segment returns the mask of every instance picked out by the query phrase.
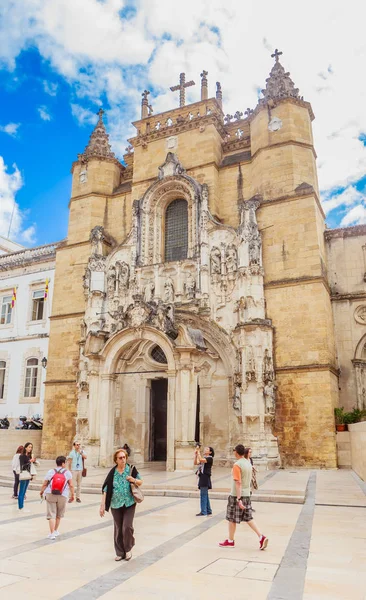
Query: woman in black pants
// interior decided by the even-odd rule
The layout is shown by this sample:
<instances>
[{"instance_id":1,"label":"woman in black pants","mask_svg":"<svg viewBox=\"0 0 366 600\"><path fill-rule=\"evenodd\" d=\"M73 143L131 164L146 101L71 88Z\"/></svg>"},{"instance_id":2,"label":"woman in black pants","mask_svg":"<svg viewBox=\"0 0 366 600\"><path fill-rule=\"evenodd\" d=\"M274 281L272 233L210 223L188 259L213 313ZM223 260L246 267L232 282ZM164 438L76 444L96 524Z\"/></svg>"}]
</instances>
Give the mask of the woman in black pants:
<instances>
[{"instance_id":1,"label":"woman in black pants","mask_svg":"<svg viewBox=\"0 0 366 600\"><path fill-rule=\"evenodd\" d=\"M12 460L12 468L14 476L14 483L13 494L12 498L17 499L18 497L19 479L20 467L20 463L19 459L20 455L23 451L23 447L22 445L17 448L17 449L15 454Z\"/></svg>"}]
</instances>

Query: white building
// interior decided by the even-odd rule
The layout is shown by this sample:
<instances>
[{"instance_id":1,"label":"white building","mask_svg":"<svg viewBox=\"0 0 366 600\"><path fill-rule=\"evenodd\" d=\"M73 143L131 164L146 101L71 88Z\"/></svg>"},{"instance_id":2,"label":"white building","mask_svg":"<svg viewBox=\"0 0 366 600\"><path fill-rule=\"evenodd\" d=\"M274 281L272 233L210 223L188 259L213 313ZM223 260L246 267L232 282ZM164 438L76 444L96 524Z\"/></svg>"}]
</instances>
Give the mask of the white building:
<instances>
[{"instance_id":1,"label":"white building","mask_svg":"<svg viewBox=\"0 0 366 600\"><path fill-rule=\"evenodd\" d=\"M53 244L27 249L0 236L0 418L5 416L16 419L21 415L30 416L37 413L43 415L43 408L45 369L48 352L49 332L49 319L51 309L55 264L55 252L57 245Z\"/></svg>"}]
</instances>

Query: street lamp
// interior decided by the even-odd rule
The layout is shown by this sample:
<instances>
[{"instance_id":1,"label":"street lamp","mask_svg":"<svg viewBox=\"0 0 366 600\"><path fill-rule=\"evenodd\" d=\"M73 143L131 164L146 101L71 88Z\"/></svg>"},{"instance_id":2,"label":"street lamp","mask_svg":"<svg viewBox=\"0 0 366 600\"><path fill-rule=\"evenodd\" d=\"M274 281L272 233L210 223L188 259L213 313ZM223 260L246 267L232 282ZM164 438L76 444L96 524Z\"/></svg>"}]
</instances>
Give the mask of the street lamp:
<instances>
[{"instance_id":1,"label":"street lamp","mask_svg":"<svg viewBox=\"0 0 366 600\"><path fill-rule=\"evenodd\" d=\"M41 361L42 367L45 368L47 367L47 364L48 362L46 357L43 357Z\"/></svg>"}]
</instances>

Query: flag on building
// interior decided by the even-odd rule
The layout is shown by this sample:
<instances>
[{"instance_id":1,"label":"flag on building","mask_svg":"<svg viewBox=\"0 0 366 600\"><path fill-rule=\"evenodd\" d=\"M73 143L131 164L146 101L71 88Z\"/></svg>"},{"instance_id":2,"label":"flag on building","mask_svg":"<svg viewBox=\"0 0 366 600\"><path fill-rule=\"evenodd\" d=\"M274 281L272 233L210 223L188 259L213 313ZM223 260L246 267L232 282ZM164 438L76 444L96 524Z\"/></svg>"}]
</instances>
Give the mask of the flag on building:
<instances>
[{"instance_id":1,"label":"flag on building","mask_svg":"<svg viewBox=\"0 0 366 600\"><path fill-rule=\"evenodd\" d=\"M44 299L46 300L48 296L49 288L49 278L46 278L45 286Z\"/></svg>"},{"instance_id":2,"label":"flag on building","mask_svg":"<svg viewBox=\"0 0 366 600\"><path fill-rule=\"evenodd\" d=\"M12 296L11 307L14 308L16 300L16 288L13 288L13 292Z\"/></svg>"}]
</instances>

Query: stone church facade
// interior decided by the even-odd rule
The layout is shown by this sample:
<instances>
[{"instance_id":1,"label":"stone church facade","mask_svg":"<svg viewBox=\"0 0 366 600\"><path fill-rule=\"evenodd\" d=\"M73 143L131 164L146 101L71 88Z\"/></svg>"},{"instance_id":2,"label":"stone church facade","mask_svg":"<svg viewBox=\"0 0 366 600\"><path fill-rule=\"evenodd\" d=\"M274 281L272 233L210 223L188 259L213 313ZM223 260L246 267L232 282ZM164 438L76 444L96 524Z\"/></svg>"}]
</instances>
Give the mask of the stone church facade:
<instances>
[{"instance_id":1,"label":"stone church facade","mask_svg":"<svg viewBox=\"0 0 366 600\"><path fill-rule=\"evenodd\" d=\"M52 456L67 449L75 435L81 438L93 464L110 465L113 449L128 441L137 463L164 459L168 470L190 468L195 440L214 446L218 463L225 464L232 459L232 448L238 441L251 446L257 461L272 467L283 465L336 467L336 448L333 411L338 402L338 371L324 232L324 216L320 203L311 123L314 117L310 104L304 101L280 62L278 51L261 100L254 109L223 116L221 84L217 83L215 98L208 98L207 72L201 73L201 100L185 106L185 75L179 77L180 107L156 116L149 105L147 90L142 95L141 119L133 123L136 129L122 164L113 155L103 121L103 110L89 143L72 168L73 177L68 235L56 251L56 270L47 374L43 440L43 456Z\"/></svg>"}]
</instances>

